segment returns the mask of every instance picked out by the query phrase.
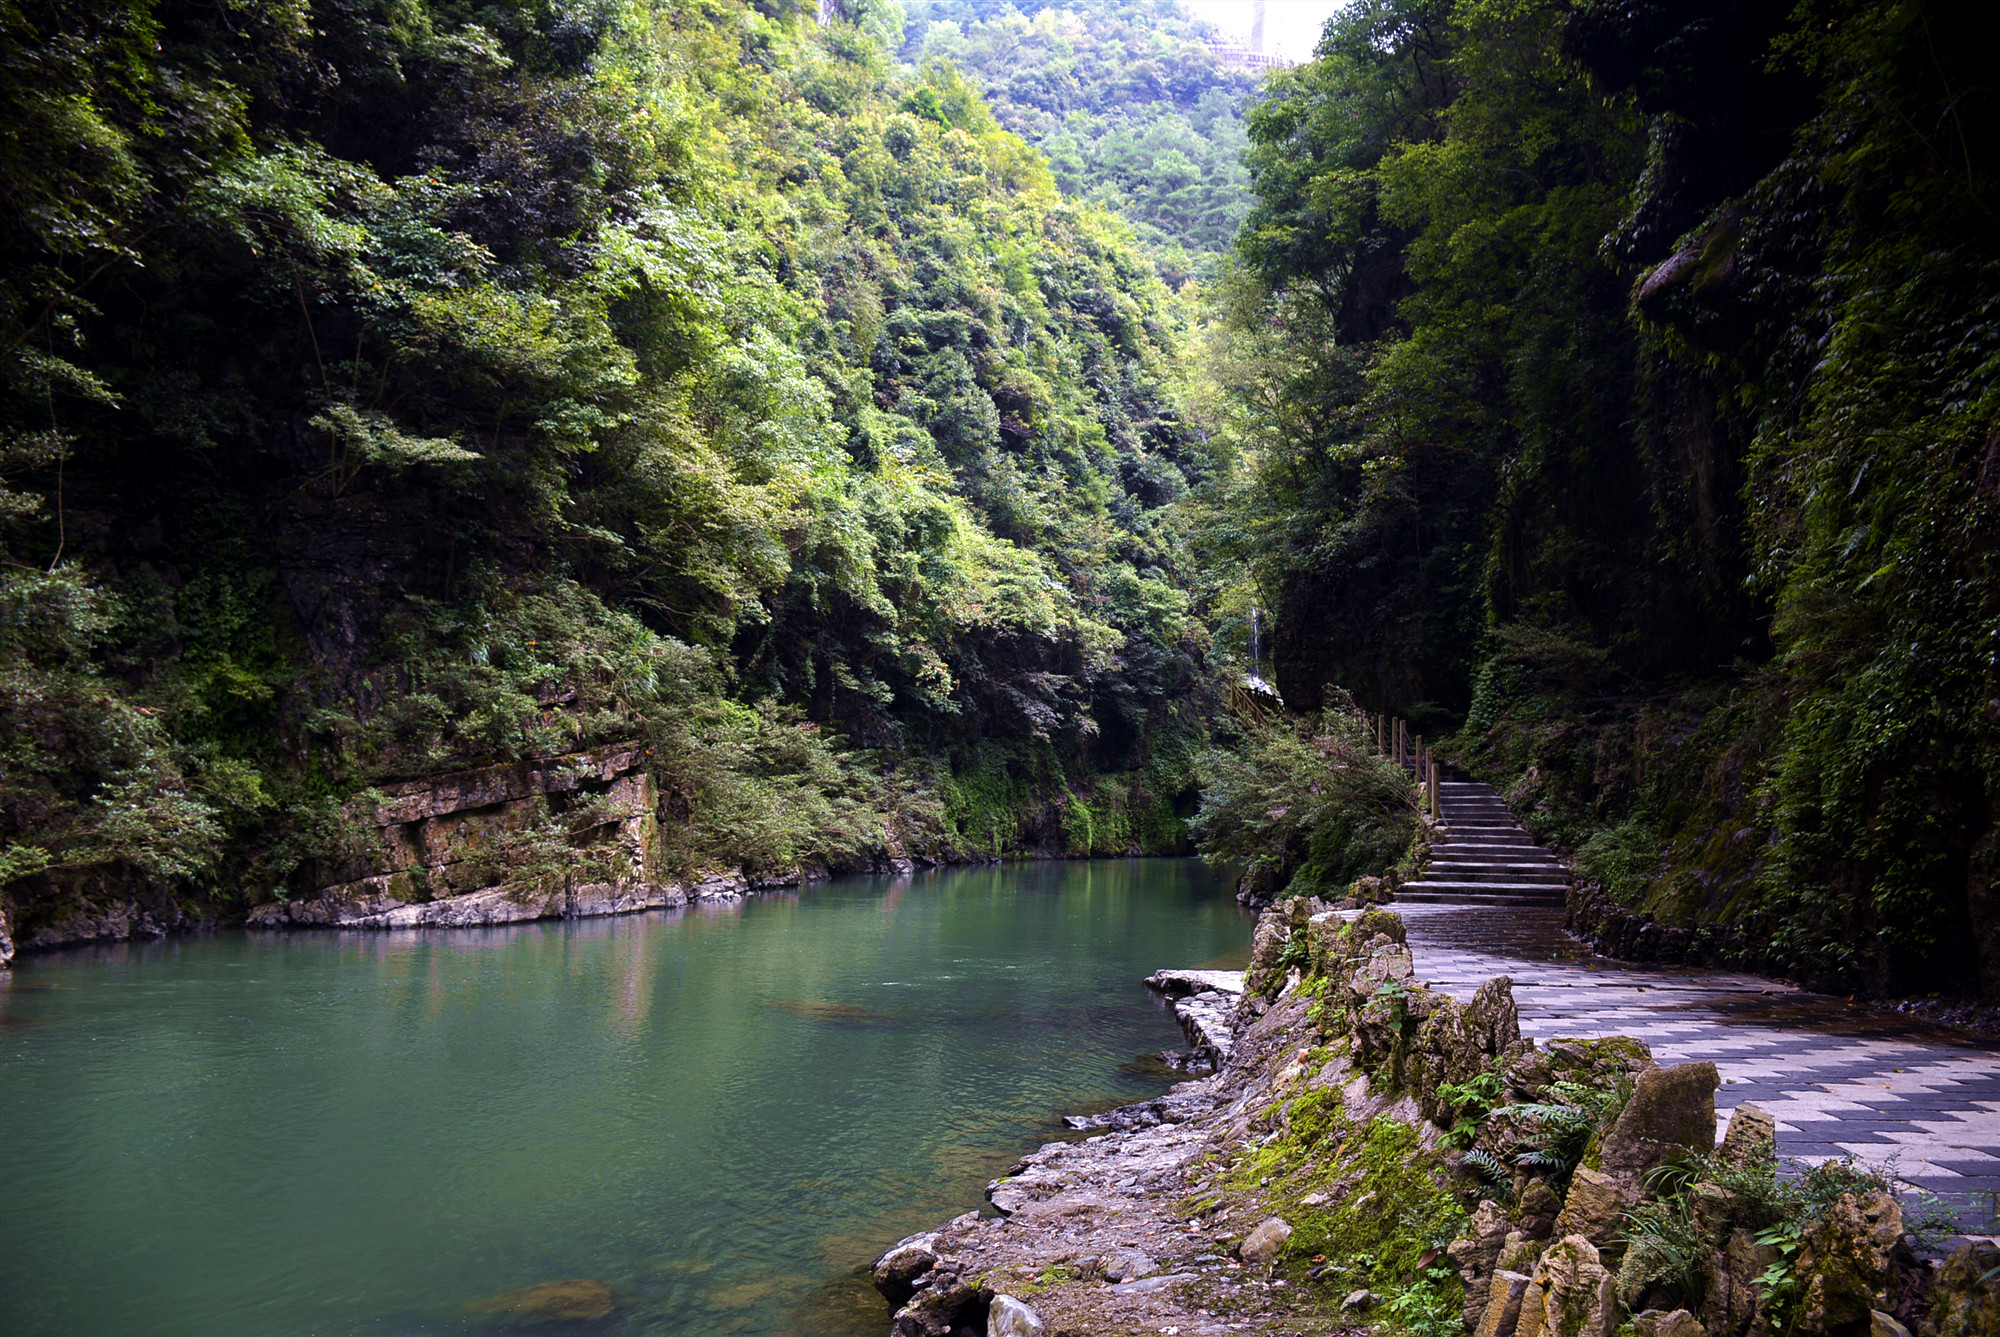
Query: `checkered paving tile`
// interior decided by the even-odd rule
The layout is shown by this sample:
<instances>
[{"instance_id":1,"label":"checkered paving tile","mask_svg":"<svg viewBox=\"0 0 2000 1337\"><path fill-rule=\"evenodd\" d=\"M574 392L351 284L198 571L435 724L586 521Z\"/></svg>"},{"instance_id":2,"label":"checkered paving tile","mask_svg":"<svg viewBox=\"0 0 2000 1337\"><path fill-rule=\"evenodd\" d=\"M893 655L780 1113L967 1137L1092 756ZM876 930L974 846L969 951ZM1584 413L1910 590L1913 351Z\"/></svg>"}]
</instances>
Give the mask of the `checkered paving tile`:
<instances>
[{"instance_id":1,"label":"checkered paving tile","mask_svg":"<svg viewBox=\"0 0 2000 1337\"><path fill-rule=\"evenodd\" d=\"M1713 1060L1723 1080L1716 1102L1724 1119L1739 1104L1754 1103L1777 1118L1780 1154L1809 1164L1851 1155L1946 1199L1966 1225L1988 1218L2000 1192L2000 1053L1947 1030L1743 974L1608 962L1560 931L1560 911L1441 905L1401 905L1419 974L1435 988L1464 999L1490 977L1510 976L1525 1033L1539 1040L1624 1034L1644 1039L1660 1063Z\"/></svg>"}]
</instances>

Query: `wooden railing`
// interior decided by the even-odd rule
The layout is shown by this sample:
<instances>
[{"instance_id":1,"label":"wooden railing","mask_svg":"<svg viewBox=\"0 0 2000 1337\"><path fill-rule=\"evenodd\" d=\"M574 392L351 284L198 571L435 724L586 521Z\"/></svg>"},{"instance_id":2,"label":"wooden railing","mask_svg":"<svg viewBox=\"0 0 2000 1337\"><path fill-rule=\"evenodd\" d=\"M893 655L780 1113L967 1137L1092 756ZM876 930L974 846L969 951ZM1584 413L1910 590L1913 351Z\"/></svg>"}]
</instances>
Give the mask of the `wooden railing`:
<instances>
[{"instance_id":1,"label":"wooden railing","mask_svg":"<svg viewBox=\"0 0 2000 1337\"><path fill-rule=\"evenodd\" d=\"M1373 732L1377 750L1414 775L1423 793L1422 803L1433 817L1441 816L1439 804L1439 766L1434 752L1426 744L1422 735L1412 735L1406 722L1399 718L1363 712Z\"/></svg>"}]
</instances>

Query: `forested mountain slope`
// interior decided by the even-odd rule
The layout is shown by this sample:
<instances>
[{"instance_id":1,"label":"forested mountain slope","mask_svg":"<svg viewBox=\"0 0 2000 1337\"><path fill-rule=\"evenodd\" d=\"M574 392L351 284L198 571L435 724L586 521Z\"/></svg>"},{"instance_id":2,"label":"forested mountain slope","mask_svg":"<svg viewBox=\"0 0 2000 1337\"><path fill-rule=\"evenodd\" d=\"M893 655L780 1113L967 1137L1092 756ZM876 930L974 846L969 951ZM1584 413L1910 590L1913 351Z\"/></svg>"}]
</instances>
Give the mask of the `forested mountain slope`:
<instances>
[{"instance_id":1,"label":"forested mountain slope","mask_svg":"<svg viewBox=\"0 0 2000 1337\"><path fill-rule=\"evenodd\" d=\"M1332 23L1319 60L1276 77L1250 118L1256 203L1239 245L1251 274L1213 348L1236 405L1226 432L1242 485L1219 510L1214 542L1246 563L1277 616L1277 672L1288 702L1310 708L1331 683L1440 735L1548 834L1568 844L1603 894L1586 925L1619 950L1750 963L1851 992L2000 991L2000 907L1993 887L2000 774L2000 571L2000 228L2000 110L1972 5L1861 0L1719 4L1706 0L1361 0Z\"/></svg>"},{"instance_id":2,"label":"forested mountain slope","mask_svg":"<svg viewBox=\"0 0 2000 1337\"><path fill-rule=\"evenodd\" d=\"M1245 117L1262 75L1225 67L1205 44L1221 35L1170 0L1083 0L1048 6L1032 0L917 0L909 6L903 53L911 61L947 60L978 82L1001 123L1044 151L1065 194L1103 204L1136 225L1141 236L1164 251L1179 250L1181 267L1200 267L1204 257L1228 250L1249 205Z\"/></svg>"},{"instance_id":3,"label":"forested mountain slope","mask_svg":"<svg viewBox=\"0 0 2000 1337\"><path fill-rule=\"evenodd\" d=\"M899 76L869 25L732 0L586 5L339 0L222 6L103 1L1 7L0 418L7 564L0 573L0 893L17 929L140 902L161 922L313 889L353 863L379 786L636 740L659 796L659 858L679 870L740 861L754 875L900 856L1175 848L1205 656L1162 517L1203 468L1173 380L1186 321L1174 297L1106 216L1061 200L1045 164L947 67ZM480 855L495 880L555 877L607 814L553 804Z\"/></svg>"}]
</instances>

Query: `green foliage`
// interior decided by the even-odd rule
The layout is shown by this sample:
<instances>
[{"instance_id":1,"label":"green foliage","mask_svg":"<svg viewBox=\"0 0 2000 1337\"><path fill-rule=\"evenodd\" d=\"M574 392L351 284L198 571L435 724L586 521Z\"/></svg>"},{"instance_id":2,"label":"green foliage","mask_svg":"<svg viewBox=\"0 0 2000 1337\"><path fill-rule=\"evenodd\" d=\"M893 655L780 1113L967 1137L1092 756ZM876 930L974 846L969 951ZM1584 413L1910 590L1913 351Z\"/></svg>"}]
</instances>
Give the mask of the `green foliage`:
<instances>
[{"instance_id":1,"label":"green foliage","mask_svg":"<svg viewBox=\"0 0 2000 1337\"><path fill-rule=\"evenodd\" d=\"M0 571L0 811L8 839L0 858L0 870L11 880L121 862L145 877L169 883L199 876L213 865L222 839L221 809L247 787L243 776L178 749L158 720L159 710L131 697L101 671L96 658L113 623L112 601L70 566L47 573L15 568Z\"/></svg>"},{"instance_id":2,"label":"green foliage","mask_svg":"<svg viewBox=\"0 0 2000 1337\"><path fill-rule=\"evenodd\" d=\"M1442 1184L1441 1161L1418 1146L1414 1128L1387 1117L1375 1119L1340 1142L1336 1155L1319 1159L1311 1175L1293 1178L1289 1186L1299 1190L1338 1177L1345 1186L1337 1201L1315 1206L1297 1205L1284 1213L1295 1229L1285 1248L1286 1258L1304 1260L1323 1255L1354 1271L1343 1272L1333 1288L1345 1292L1360 1283L1397 1302L1392 1317L1399 1330L1421 1337L1443 1337L1458 1320L1463 1293L1454 1270L1445 1266L1420 1267L1428 1251L1442 1248L1462 1229L1466 1211ZM1291 1126L1298 1130L1301 1121L1294 1113Z\"/></svg>"},{"instance_id":3,"label":"green foliage","mask_svg":"<svg viewBox=\"0 0 2000 1337\"><path fill-rule=\"evenodd\" d=\"M1477 1136L1480 1124L1494 1108L1505 1102L1505 1088L1497 1069L1488 1069L1461 1083L1440 1082L1436 1088L1436 1096L1446 1112L1450 1127L1445 1139L1447 1144L1462 1149L1470 1148ZM1475 1171L1484 1175L1499 1165L1489 1154L1481 1152L1486 1159L1473 1164ZM1488 1182L1495 1182L1505 1175L1492 1175Z\"/></svg>"},{"instance_id":4,"label":"green foliage","mask_svg":"<svg viewBox=\"0 0 2000 1337\"><path fill-rule=\"evenodd\" d=\"M1188 825L1203 856L1214 862L1246 865L1247 877L1279 894L1306 895L1348 885L1355 877L1382 872L1400 856L1416 829L1416 796L1407 774L1376 752L1359 715L1331 709L1314 716L1243 720L1237 747L1211 750L1200 764L1203 781L1201 805Z\"/></svg>"},{"instance_id":5,"label":"green foliage","mask_svg":"<svg viewBox=\"0 0 2000 1337\"><path fill-rule=\"evenodd\" d=\"M1630 1078L1610 1087L1590 1086L1568 1081L1552 1082L1543 1101L1505 1105L1492 1113L1504 1119L1515 1140L1514 1164L1549 1181L1562 1192L1577 1168L1583 1165L1595 1139L1614 1122L1632 1093Z\"/></svg>"},{"instance_id":6,"label":"green foliage","mask_svg":"<svg viewBox=\"0 0 2000 1337\"><path fill-rule=\"evenodd\" d=\"M4 6L1 98L22 135L0 153L0 531L11 565L12 754L0 790L5 882L99 864L220 903L308 889L354 856L355 812L376 785L617 743L649 746L662 854L672 865L863 866L901 841L941 853L1014 853L1044 840L1074 853L1177 849L1206 666L1169 510L1205 466L1176 386L1186 311L1112 218L1061 199L1045 162L945 63L902 74L886 58L903 31L897 6L867 5L825 30L800 10L659 0L576 15L545 7L338 3L210 12L177 5ZM508 837L495 883L546 886L565 843L587 861L592 813L555 804Z\"/></svg>"},{"instance_id":7,"label":"green foliage","mask_svg":"<svg viewBox=\"0 0 2000 1337\"><path fill-rule=\"evenodd\" d=\"M1436 735L1459 728L1456 751L1503 786L1615 901L1663 920L1674 946L1851 990L2000 989L2000 930L1987 907L1995 844L1993 446L1996 422L1993 210L2000 104L1979 70L1969 12L1896 0L1842 6L1757 4L1720 27L1701 5L1369 0L1334 19L1316 61L1275 78L1249 121L1256 202L1237 247L1245 268L1216 304L1217 485L1204 499L1209 549L1273 611L1277 678L1294 707L1330 681Z\"/></svg>"},{"instance_id":8,"label":"green foliage","mask_svg":"<svg viewBox=\"0 0 2000 1337\"><path fill-rule=\"evenodd\" d=\"M979 82L1000 123L1047 154L1055 179L1066 195L1103 205L1134 225L1139 236L1171 252L1215 253L1228 247L1244 214L1247 178L1240 159L1247 144L1242 113L1256 86L1256 75L1225 68L1204 43L1217 35L1174 3L1137 5L1117 0L1084 0L1054 8L1030 3L993 5L956 0L925 0L910 7L908 57L950 60ZM1166 262L1185 269L1186 258Z\"/></svg>"},{"instance_id":9,"label":"green foliage","mask_svg":"<svg viewBox=\"0 0 2000 1337\"><path fill-rule=\"evenodd\" d=\"M1708 1233L1686 1194L1677 1192L1641 1204L1627 1214L1622 1237L1626 1249L1617 1271L1620 1297L1631 1307L1650 1289L1658 1290L1675 1306L1697 1311L1706 1289L1707 1268L1713 1253Z\"/></svg>"}]
</instances>

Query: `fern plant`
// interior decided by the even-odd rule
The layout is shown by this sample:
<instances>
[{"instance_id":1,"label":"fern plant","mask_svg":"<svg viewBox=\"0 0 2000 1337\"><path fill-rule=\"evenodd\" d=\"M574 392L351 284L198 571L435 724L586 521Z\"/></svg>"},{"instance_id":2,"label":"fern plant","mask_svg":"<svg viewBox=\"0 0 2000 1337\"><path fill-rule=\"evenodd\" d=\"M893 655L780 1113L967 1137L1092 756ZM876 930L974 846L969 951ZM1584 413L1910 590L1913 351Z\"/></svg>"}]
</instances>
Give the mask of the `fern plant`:
<instances>
[{"instance_id":1,"label":"fern plant","mask_svg":"<svg viewBox=\"0 0 2000 1337\"><path fill-rule=\"evenodd\" d=\"M1629 1098L1632 1089L1629 1079L1610 1089L1597 1089L1566 1081L1553 1082L1546 1093L1554 1099L1503 1107L1506 1114L1531 1125L1531 1130L1517 1144L1514 1164L1533 1173L1544 1173L1558 1191L1564 1191L1598 1130L1614 1120Z\"/></svg>"},{"instance_id":2,"label":"fern plant","mask_svg":"<svg viewBox=\"0 0 2000 1337\"><path fill-rule=\"evenodd\" d=\"M1687 1180L1683 1180L1678 1190L1637 1207L1628 1214L1622 1241L1627 1247L1617 1275L1620 1298L1629 1307L1637 1310L1640 1297L1650 1290L1662 1291L1670 1302L1661 1307L1656 1300L1652 1307L1698 1309L1706 1291L1706 1266L1711 1252L1708 1240L1686 1192Z\"/></svg>"}]
</instances>

